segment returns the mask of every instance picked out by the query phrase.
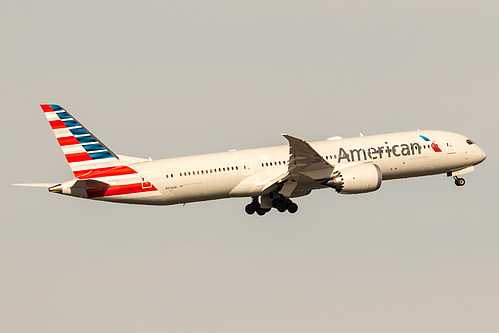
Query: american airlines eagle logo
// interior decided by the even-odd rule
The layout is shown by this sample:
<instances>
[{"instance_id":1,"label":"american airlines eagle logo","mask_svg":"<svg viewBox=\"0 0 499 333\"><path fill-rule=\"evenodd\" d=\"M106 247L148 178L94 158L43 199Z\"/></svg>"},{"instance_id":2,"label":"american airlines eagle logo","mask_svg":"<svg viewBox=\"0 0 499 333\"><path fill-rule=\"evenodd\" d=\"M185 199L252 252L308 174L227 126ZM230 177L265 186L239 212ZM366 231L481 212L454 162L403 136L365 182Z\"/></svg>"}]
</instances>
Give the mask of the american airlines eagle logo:
<instances>
[{"instance_id":1,"label":"american airlines eagle logo","mask_svg":"<svg viewBox=\"0 0 499 333\"><path fill-rule=\"evenodd\" d=\"M442 151L434 141L432 141L430 139L423 135L420 135L421 138L427 142L430 142L431 141L431 148L435 151L433 152L442 152Z\"/></svg>"}]
</instances>

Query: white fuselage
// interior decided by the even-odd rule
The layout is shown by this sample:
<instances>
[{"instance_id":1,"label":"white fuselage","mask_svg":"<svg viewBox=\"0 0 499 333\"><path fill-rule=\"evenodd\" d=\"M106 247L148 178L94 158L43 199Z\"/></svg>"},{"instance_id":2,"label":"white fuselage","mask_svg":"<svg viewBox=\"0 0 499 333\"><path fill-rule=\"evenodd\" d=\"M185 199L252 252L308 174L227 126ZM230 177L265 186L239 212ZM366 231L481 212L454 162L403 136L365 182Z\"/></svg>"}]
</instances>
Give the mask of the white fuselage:
<instances>
[{"instance_id":1,"label":"white fuselage","mask_svg":"<svg viewBox=\"0 0 499 333\"><path fill-rule=\"evenodd\" d=\"M167 205L232 197L259 197L272 189L266 186L287 172L289 167L290 147L286 145L270 147L173 158L136 163L131 165L140 175L143 186L154 186L158 191L99 197L93 198L99 200L143 204ZM343 139L337 138L309 143L311 147L325 159L336 171L354 164L365 163L372 163L379 166L384 180L448 173L476 165L485 159L485 153L478 145L466 143L467 138L457 133L441 131L411 131ZM303 175L305 180L299 182L291 197L296 197L308 194L313 189L328 188L321 182L331 176L331 170L326 170ZM104 182L113 183L113 178L101 178ZM439 151L435 151L432 145L436 145Z\"/></svg>"}]
</instances>

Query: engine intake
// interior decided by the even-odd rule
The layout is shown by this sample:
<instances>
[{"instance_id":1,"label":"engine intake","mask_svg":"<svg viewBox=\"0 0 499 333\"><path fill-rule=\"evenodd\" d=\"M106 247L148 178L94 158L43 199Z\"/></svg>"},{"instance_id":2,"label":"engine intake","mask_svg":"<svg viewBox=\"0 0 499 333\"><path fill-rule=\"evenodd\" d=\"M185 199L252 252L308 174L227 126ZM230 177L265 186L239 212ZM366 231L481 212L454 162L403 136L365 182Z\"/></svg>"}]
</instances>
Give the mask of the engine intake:
<instances>
[{"instance_id":1,"label":"engine intake","mask_svg":"<svg viewBox=\"0 0 499 333\"><path fill-rule=\"evenodd\" d=\"M378 165L374 164L356 164L358 165L353 165L334 172L331 178L324 182L322 184L335 189L339 194L355 194L366 193L378 190L380 188L382 180L382 174Z\"/></svg>"}]
</instances>

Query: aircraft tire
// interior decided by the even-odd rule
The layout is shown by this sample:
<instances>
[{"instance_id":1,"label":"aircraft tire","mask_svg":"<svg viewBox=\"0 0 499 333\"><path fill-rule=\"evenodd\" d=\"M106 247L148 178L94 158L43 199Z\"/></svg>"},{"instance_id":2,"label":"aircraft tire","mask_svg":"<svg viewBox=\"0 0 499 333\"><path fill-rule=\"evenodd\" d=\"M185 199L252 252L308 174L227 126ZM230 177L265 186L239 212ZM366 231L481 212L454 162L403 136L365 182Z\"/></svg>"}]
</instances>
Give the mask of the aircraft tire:
<instances>
[{"instance_id":1,"label":"aircraft tire","mask_svg":"<svg viewBox=\"0 0 499 333\"><path fill-rule=\"evenodd\" d=\"M287 210L287 206L285 202L281 200L277 205L276 208L278 211L282 213L286 211Z\"/></svg>"},{"instance_id":2,"label":"aircraft tire","mask_svg":"<svg viewBox=\"0 0 499 333\"><path fill-rule=\"evenodd\" d=\"M295 203L291 202L288 206L287 208L290 213L292 214L296 213L298 209L298 205Z\"/></svg>"},{"instance_id":3,"label":"aircraft tire","mask_svg":"<svg viewBox=\"0 0 499 333\"><path fill-rule=\"evenodd\" d=\"M465 179L461 178L456 178L455 181L455 185L458 186L464 186L465 184Z\"/></svg>"},{"instance_id":4,"label":"aircraft tire","mask_svg":"<svg viewBox=\"0 0 499 333\"><path fill-rule=\"evenodd\" d=\"M260 216L262 216L266 214L267 210L260 208L259 207L256 211L256 213Z\"/></svg>"},{"instance_id":5,"label":"aircraft tire","mask_svg":"<svg viewBox=\"0 0 499 333\"><path fill-rule=\"evenodd\" d=\"M245 206L245 210L247 214L251 215L255 213L256 209L254 208L252 204L249 204Z\"/></svg>"}]
</instances>

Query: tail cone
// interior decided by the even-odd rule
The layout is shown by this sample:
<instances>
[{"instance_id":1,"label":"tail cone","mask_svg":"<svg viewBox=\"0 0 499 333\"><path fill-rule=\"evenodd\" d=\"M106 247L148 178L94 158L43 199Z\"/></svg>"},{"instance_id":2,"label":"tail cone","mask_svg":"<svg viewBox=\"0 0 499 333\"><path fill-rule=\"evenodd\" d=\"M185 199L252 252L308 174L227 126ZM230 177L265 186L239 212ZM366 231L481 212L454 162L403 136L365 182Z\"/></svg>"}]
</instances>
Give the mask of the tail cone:
<instances>
[{"instance_id":1,"label":"tail cone","mask_svg":"<svg viewBox=\"0 0 499 333\"><path fill-rule=\"evenodd\" d=\"M50 193L51 192L53 193L57 193L61 194L63 192L62 185L60 184L53 186L48 189Z\"/></svg>"}]
</instances>

